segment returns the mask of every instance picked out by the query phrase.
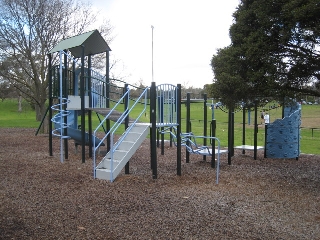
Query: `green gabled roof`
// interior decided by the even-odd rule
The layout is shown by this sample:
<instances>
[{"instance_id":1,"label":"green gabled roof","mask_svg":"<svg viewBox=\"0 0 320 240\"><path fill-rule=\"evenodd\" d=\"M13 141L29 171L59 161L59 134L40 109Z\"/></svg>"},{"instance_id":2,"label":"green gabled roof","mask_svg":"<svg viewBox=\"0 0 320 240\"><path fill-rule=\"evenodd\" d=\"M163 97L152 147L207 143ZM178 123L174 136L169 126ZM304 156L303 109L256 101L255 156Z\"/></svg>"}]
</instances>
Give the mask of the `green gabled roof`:
<instances>
[{"instance_id":1,"label":"green gabled roof","mask_svg":"<svg viewBox=\"0 0 320 240\"><path fill-rule=\"evenodd\" d=\"M98 53L102 53L107 51L111 51L111 50L105 40L103 39L98 30L95 30L88 32L72 37L63 40L56 45L49 53L52 53L67 49L71 52L74 57L77 58L81 57L82 53L82 46L84 46L84 54L85 56L98 54Z\"/></svg>"}]
</instances>

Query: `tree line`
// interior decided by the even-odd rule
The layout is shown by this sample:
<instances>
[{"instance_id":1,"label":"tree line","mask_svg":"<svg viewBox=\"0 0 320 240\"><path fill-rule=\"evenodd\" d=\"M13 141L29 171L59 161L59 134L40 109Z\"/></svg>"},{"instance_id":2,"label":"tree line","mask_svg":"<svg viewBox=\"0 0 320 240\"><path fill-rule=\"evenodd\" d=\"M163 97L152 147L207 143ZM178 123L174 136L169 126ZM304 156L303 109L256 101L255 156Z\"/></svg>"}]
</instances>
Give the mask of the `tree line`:
<instances>
[{"instance_id":1,"label":"tree line","mask_svg":"<svg viewBox=\"0 0 320 240\"><path fill-rule=\"evenodd\" d=\"M231 44L224 48L218 49L217 53L212 56L211 65L214 75L214 83L208 87L214 96L220 98L222 102L232 109L238 101L251 102L262 102L266 99L273 99L281 101L287 98L301 99L307 95L320 96L319 84L320 76L320 50L319 46L320 36L320 4L318 0L241 0L233 15L234 21L229 30Z\"/></svg>"},{"instance_id":2,"label":"tree line","mask_svg":"<svg viewBox=\"0 0 320 240\"><path fill-rule=\"evenodd\" d=\"M92 29L96 21L98 13L93 11L91 4L76 0L0 0L1 5L0 12L0 84L2 88L1 92L2 96L13 88L36 110L36 118L39 122L43 117L46 111L46 101L48 97L48 64L47 53L59 42L69 37L83 33ZM112 28L106 19L98 29L107 42L112 40L111 34ZM94 59L98 64L102 62L98 56ZM52 60L57 62L57 59Z\"/></svg>"},{"instance_id":3,"label":"tree line","mask_svg":"<svg viewBox=\"0 0 320 240\"><path fill-rule=\"evenodd\" d=\"M231 108L240 101L245 102L263 101L269 99L283 101L286 97L300 99L309 96L320 96L320 50L319 46L320 36L320 7L319 0L240 0L239 5L233 15L234 21L229 30L231 42L229 46L217 50L210 62L214 76L213 83L205 85L202 89L184 86L182 90L182 97L187 92L191 92L194 98L201 98L205 92L210 97L217 98ZM0 0L0 92L1 98L14 94L21 96L30 103L36 111L36 119L41 120L45 113L48 94L48 61L46 55L57 43L71 36L80 34L92 29L99 13L93 12L91 4L75 0ZM106 18L98 30L110 45L112 39L112 28ZM97 68L105 66L99 56L95 56L93 60Z\"/></svg>"}]
</instances>

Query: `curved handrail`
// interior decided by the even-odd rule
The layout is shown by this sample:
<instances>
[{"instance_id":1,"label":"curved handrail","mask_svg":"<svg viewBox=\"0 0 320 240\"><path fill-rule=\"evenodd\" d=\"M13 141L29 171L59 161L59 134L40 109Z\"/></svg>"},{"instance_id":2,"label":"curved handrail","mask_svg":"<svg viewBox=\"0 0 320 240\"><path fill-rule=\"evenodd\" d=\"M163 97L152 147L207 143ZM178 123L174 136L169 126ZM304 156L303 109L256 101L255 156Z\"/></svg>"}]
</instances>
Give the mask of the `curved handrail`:
<instances>
[{"instance_id":1,"label":"curved handrail","mask_svg":"<svg viewBox=\"0 0 320 240\"><path fill-rule=\"evenodd\" d=\"M64 139L70 137L68 136L63 135L63 129L67 128L69 124L64 122L64 117L68 116L70 113L70 111L66 110L63 109L62 106L68 104L69 100L66 98L62 98L60 99L61 103L53 105L51 108L55 111L56 111L60 112L54 116L51 120L51 121L57 125L60 125L60 127L53 130L52 131L52 135L60 137ZM59 115L60 115L60 121L58 121L56 120ZM57 133L58 132L60 133Z\"/></svg>"},{"instance_id":2,"label":"curved handrail","mask_svg":"<svg viewBox=\"0 0 320 240\"><path fill-rule=\"evenodd\" d=\"M221 144L219 138L210 136L196 136L192 132L188 133L182 133L180 134L181 138L181 146L185 146L189 153L193 154L204 155L208 155L212 156L213 152L213 148L210 154L210 150L209 146L198 146L196 143L195 139L198 138L203 138L210 139L210 143L212 141L217 141L218 143L217 162L216 179L216 183L217 185L219 181L220 161L220 156L221 152L220 147ZM173 139L176 139L177 137L172 131L168 132L173 136ZM202 151L207 148L207 152ZM174 141L175 146L177 146L176 142ZM192 137L194 140L193 142L191 139ZM192 146L196 147L195 150Z\"/></svg>"}]
</instances>

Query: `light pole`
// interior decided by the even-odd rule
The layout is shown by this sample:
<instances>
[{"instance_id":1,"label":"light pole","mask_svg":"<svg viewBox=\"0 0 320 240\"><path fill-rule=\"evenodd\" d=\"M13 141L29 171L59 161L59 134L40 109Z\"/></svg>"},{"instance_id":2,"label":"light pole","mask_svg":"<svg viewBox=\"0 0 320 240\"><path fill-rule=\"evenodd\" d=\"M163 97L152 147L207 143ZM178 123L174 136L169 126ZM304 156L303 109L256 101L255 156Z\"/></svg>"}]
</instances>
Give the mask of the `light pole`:
<instances>
[{"instance_id":1,"label":"light pole","mask_svg":"<svg viewBox=\"0 0 320 240\"><path fill-rule=\"evenodd\" d=\"M152 33L152 82L154 82L154 76L153 61L153 31L154 27L155 26L151 25Z\"/></svg>"}]
</instances>

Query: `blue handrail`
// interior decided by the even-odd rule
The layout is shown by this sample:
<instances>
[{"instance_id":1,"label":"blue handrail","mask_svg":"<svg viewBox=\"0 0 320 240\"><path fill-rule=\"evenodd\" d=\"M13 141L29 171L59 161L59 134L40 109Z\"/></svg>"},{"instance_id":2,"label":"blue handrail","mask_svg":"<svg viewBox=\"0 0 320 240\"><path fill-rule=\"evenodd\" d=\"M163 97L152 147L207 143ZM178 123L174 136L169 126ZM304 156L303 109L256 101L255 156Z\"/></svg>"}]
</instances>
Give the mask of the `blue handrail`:
<instances>
[{"instance_id":1,"label":"blue handrail","mask_svg":"<svg viewBox=\"0 0 320 240\"><path fill-rule=\"evenodd\" d=\"M111 139L110 145L111 165L111 182L113 179L113 154L124 139L130 131L136 124L142 115L146 111L147 107L147 98L148 88L145 88L143 92L141 94L136 100L135 98L135 102L130 108L129 104L121 115L106 134L101 140L101 142L94 148L93 155L93 164L94 178L96 178L96 152L100 146L102 142L106 139L109 134ZM114 144L114 135L123 122L129 115L136 105L142 102L138 102L143 98L144 98L144 107L134 122L131 123L124 133L118 140L116 144ZM130 99L130 90L128 87L127 90L107 115L100 123L94 131L94 136L96 136L98 130L109 117L114 112L118 105L122 103L125 98ZM95 147L95 143L94 141L94 145Z\"/></svg>"},{"instance_id":2,"label":"blue handrail","mask_svg":"<svg viewBox=\"0 0 320 240\"><path fill-rule=\"evenodd\" d=\"M189 133L182 133L180 134L181 138L181 146L185 146L189 153L193 154L204 155L208 155L212 156L213 152L213 148L210 153L210 149L209 146L198 146L196 142L197 137L198 138L202 138L210 139L210 143L213 140L218 142L218 146L217 152L218 156L217 157L216 184L218 184L219 180L220 160L220 156L221 152L220 148L220 141L217 137L205 136L196 136L191 132ZM171 131L169 132L173 137L173 140L177 138L175 134ZM174 144L176 145L176 143L174 140Z\"/></svg>"}]
</instances>

